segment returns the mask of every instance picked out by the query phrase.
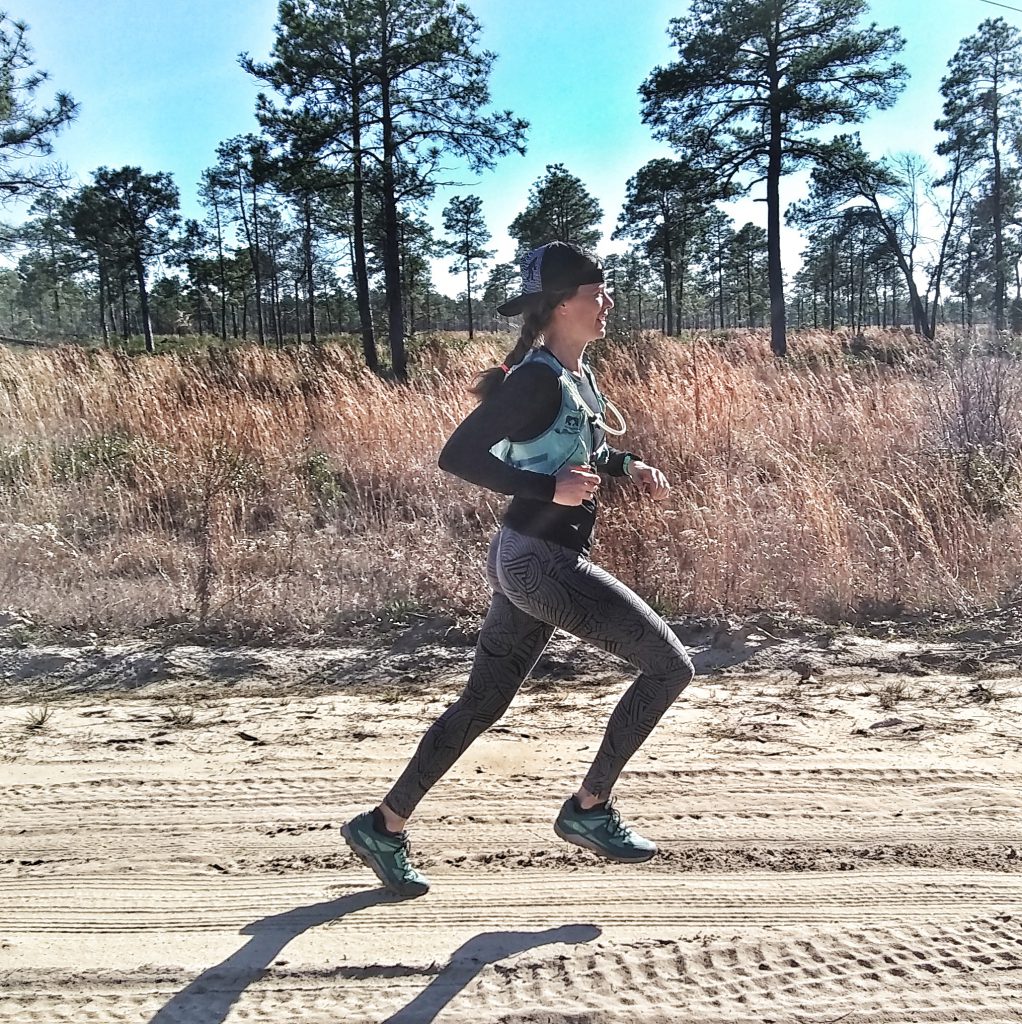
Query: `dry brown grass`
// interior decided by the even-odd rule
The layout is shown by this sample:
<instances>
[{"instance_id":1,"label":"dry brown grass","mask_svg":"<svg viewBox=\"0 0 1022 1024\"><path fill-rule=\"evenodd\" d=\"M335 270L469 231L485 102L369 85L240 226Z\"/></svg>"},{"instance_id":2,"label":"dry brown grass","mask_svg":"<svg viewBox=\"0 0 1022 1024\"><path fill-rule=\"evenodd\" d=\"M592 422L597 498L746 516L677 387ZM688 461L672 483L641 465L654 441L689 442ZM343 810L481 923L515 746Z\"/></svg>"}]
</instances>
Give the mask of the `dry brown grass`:
<instances>
[{"instance_id":1,"label":"dry brown grass","mask_svg":"<svg viewBox=\"0 0 1022 1024\"><path fill-rule=\"evenodd\" d=\"M202 622L217 630L335 630L355 617L425 608L478 612L488 599L481 572L484 549L505 502L440 473L435 458L447 434L472 403L465 389L474 371L500 360L509 343L503 336L483 338L465 352L443 344L426 345L412 386L398 387L363 372L347 347L277 353L252 347L188 357L131 358L70 348L0 353L0 606L14 606L41 623L129 630L167 622ZM894 331L873 341L891 362L843 357L840 338L819 332L794 338L790 361L773 360L762 332L672 341L652 336L598 351L602 385L629 418L628 446L662 467L675 486L666 506L653 505L624 483L608 486L595 557L664 610L697 612L787 607L828 618L875 611L965 609L997 602L1020 585L1022 538L1016 488L1022 372L1010 361L940 359ZM998 367L1003 433L988 452L964 426L971 409L963 379Z\"/></svg>"}]
</instances>

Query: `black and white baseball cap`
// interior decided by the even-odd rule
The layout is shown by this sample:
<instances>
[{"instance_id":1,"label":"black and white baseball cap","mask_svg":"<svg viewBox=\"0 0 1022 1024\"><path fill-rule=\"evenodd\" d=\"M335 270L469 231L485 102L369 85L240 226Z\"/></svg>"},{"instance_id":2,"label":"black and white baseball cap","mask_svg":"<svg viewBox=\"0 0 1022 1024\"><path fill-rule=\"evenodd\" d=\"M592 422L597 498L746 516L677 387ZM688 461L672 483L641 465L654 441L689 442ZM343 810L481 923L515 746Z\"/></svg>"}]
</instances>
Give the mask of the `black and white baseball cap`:
<instances>
[{"instance_id":1,"label":"black and white baseball cap","mask_svg":"<svg viewBox=\"0 0 1022 1024\"><path fill-rule=\"evenodd\" d=\"M602 266L598 258L572 243L553 241L529 252L521 262L522 294L496 308L500 315L511 317L527 311L537 304L543 293L566 291L582 285L603 283L605 278Z\"/></svg>"}]
</instances>

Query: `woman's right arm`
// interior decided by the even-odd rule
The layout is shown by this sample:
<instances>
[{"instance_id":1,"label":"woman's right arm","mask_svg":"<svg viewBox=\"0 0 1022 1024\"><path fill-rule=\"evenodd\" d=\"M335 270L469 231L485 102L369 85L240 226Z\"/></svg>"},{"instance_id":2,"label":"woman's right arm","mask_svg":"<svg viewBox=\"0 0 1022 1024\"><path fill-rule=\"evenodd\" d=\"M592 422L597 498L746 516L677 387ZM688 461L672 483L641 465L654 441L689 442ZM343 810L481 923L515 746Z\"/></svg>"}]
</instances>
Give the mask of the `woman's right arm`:
<instances>
[{"instance_id":1,"label":"woman's right arm","mask_svg":"<svg viewBox=\"0 0 1022 1024\"><path fill-rule=\"evenodd\" d=\"M439 456L440 468L472 483L500 493L545 501L553 501L556 484L555 477L511 467L492 454L490 449L504 438L526 439L540 435L552 423L560 407L560 385L554 372L542 364L529 364L518 369L462 421L449 438Z\"/></svg>"}]
</instances>

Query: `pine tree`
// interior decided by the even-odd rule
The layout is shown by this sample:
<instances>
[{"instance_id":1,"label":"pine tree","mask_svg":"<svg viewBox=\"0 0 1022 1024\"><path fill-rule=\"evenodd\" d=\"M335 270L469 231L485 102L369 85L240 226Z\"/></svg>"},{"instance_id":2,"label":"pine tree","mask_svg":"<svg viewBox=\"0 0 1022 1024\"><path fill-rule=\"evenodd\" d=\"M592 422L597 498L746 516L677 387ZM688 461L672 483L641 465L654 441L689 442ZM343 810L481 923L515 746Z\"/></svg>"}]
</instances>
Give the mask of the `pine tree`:
<instances>
[{"instance_id":1,"label":"pine tree","mask_svg":"<svg viewBox=\"0 0 1022 1024\"><path fill-rule=\"evenodd\" d=\"M805 229L813 229L828 221L840 221L851 207L882 235L884 242L903 275L909 295L915 331L932 338L931 327L916 280L915 251L919 243L917 194L912 178L919 170L910 162L902 165L901 172L889 162L872 160L861 147L857 136L839 136L825 148L826 160L814 169L808 198L792 207L789 216L791 222Z\"/></svg>"},{"instance_id":2,"label":"pine tree","mask_svg":"<svg viewBox=\"0 0 1022 1024\"><path fill-rule=\"evenodd\" d=\"M787 351L780 241L781 214L779 186L782 175L818 158L821 144L812 132L829 124L859 122L871 108L884 108L894 103L906 70L891 60L904 43L898 30L856 26L867 5L861 0L691 0L690 15L670 21L669 33L680 57L677 62L654 70L641 88L644 121L682 153L685 160L719 175L729 185L745 171L755 175L745 186L766 182L771 349L780 356Z\"/></svg>"},{"instance_id":3,"label":"pine tree","mask_svg":"<svg viewBox=\"0 0 1022 1024\"><path fill-rule=\"evenodd\" d=\"M79 263L80 258L64 208L64 204L56 192L47 190L40 193L30 208L28 220L15 231L15 240L28 248L38 276L47 279L55 332L59 335L64 329L62 295Z\"/></svg>"},{"instance_id":4,"label":"pine tree","mask_svg":"<svg viewBox=\"0 0 1022 1024\"><path fill-rule=\"evenodd\" d=\"M943 116L934 126L949 137L938 146L938 154L949 155L957 149L967 154L971 163L983 166L987 171L986 191L992 236L993 311L995 328L999 331L1006 327L1008 265L1005 254L1005 229L1008 222L1017 218L1017 210L1009 206L1008 197L1014 185L1008 165L1009 152L1016 151L1018 137L1022 129L1022 34L1000 17L983 21L976 34L963 40L948 66L948 73L940 84L944 99Z\"/></svg>"},{"instance_id":5,"label":"pine tree","mask_svg":"<svg viewBox=\"0 0 1022 1024\"><path fill-rule=\"evenodd\" d=\"M488 307L492 307L491 320L499 323L496 308L508 301L515 292L519 277L519 268L512 263L497 263L491 269L484 286L483 301Z\"/></svg>"},{"instance_id":6,"label":"pine tree","mask_svg":"<svg viewBox=\"0 0 1022 1024\"><path fill-rule=\"evenodd\" d=\"M444 153L464 159L473 171L489 168L504 154L524 151L525 122L506 111L486 112L490 101L488 81L495 54L478 48L480 24L465 5L448 0L282 0L273 55L267 64L244 59L244 66L282 96L279 106L262 97L259 116L279 141L296 132L304 135L302 149L339 169L343 163L350 167L355 198L354 222L356 237L364 220L362 193L370 160L379 189L382 226L379 240L393 374L401 380L407 375L401 254L401 196L412 203L430 196L440 173ZM360 257L356 251L356 285L361 297L367 286L358 280Z\"/></svg>"},{"instance_id":7,"label":"pine tree","mask_svg":"<svg viewBox=\"0 0 1022 1024\"><path fill-rule=\"evenodd\" d=\"M209 172L212 181L225 197L230 197L231 216L236 224L240 224L252 271L258 341L264 345L266 340L266 328L264 312L263 262L261 192L269 181L271 169L268 148L265 141L251 134L228 139L216 148L217 163Z\"/></svg>"},{"instance_id":8,"label":"pine tree","mask_svg":"<svg viewBox=\"0 0 1022 1024\"><path fill-rule=\"evenodd\" d=\"M644 165L627 183L625 202L613 238L634 238L644 240L647 254L660 263L665 300L665 330L670 336L676 332L674 305L676 285L679 298L683 301L685 277L692 244L705 228L706 215L716 194L708 175L679 161L659 158Z\"/></svg>"},{"instance_id":9,"label":"pine tree","mask_svg":"<svg viewBox=\"0 0 1022 1024\"><path fill-rule=\"evenodd\" d=\"M728 268L733 284L732 290L735 297L737 322L749 326L760 326L764 311L769 308L769 297L763 295L763 284L765 280L767 241L765 230L750 222L742 226L734 235L728 257Z\"/></svg>"},{"instance_id":10,"label":"pine tree","mask_svg":"<svg viewBox=\"0 0 1022 1024\"><path fill-rule=\"evenodd\" d=\"M0 198L14 194L30 196L41 190L53 188L62 184L63 174L56 168L31 162L26 164L24 159L46 157L51 154L53 136L76 117L77 105L69 94L58 91L51 106L36 107L36 92L48 78L47 72L34 69L32 50L26 38L27 25L0 12Z\"/></svg>"},{"instance_id":11,"label":"pine tree","mask_svg":"<svg viewBox=\"0 0 1022 1024\"><path fill-rule=\"evenodd\" d=\"M544 244L554 240L573 243L584 248L594 248L600 240L602 234L598 226L604 213L598 202L588 191L580 179L569 172L564 165L560 163L546 166L545 175L533 184L526 209L514 219L508 229L509 235L518 241L518 257Z\"/></svg>"},{"instance_id":12,"label":"pine tree","mask_svg":"<svg viewBox=\"0 0 1022 1024\"><path fill-rule=\"evenodd\" d=\"M200 202L207 211L207 219L206 226L211 234L216 253L216 263L219 299L219 331L222 342L227 342L227 306L228 296L224 230L225 226L225 216L230 204L225 182L219 179L212 169L208 169L201 175L198 194Z\"/></svg>"},{"instance_id":13,"label":"pine tree","mask_svg":"<svg viewBox=\"0 0 1022 1024\"><path fill-rule=\"evenodd\" d=\"M444 229L453 239L447 246L447 252L457 257L451 268L452 272L464 271L466 275L466 299L469 339L474 337L472 298L473 290L473 265L488 260L494 254L484 246L492 238L483 218L481 198L474 196L454 196L442 212Z\"/></svg>"},{"instance_id":14,"label":"pine tree","mask_svg":"<svg viewBox=\"0 0 1022 1024\"><path fill-rule=\"evenodd\" d=\"M171 233L178 225L179 193L168 173L144 174L139 167L126 166L116 171L103 167L93 173L93 185L84 187L71 202L70 217L76 236L94 248L100 258L106 256L130 268L135 278L146 351L155 352L150 310L147 274L157 258L170 250L173 241Z\"/></svg>"}]
</instances>

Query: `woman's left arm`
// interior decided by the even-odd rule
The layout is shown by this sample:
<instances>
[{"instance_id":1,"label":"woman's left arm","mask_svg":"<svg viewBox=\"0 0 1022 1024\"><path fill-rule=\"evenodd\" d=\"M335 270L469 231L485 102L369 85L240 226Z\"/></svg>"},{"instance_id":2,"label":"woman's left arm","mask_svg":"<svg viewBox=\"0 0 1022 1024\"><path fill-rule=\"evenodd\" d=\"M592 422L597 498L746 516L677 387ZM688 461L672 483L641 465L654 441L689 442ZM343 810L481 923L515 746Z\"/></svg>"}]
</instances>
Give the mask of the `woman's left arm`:
<instances>
[{"instance_id":1,"label":"woman's left arm","mask_svg":"<svg viewBox=\"0 0 1022 1024\"><path fill-rule=\"evenodd\" d=\"M642 491L653 499L659 501L665 500L669 496L670 484L662 471L640 460L630 456L625 456L623 466L625 474L642 489Z\"/></svg>"},{"instance_id":2,"label":"woman's left arm","mask_svg":"<svg viewBox=\"0 0 1022 1024\"><path fill-rule=\"evenodd\" d=\"M669 493L670 485L665 475L658 469L648 464L632 452L621 451L608 446L604 449L605 455L598 462L598 470L612 476L626 476L634 482L648 495L655 500L665 500Z\"/></svg>"}]
</instances>

